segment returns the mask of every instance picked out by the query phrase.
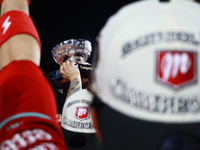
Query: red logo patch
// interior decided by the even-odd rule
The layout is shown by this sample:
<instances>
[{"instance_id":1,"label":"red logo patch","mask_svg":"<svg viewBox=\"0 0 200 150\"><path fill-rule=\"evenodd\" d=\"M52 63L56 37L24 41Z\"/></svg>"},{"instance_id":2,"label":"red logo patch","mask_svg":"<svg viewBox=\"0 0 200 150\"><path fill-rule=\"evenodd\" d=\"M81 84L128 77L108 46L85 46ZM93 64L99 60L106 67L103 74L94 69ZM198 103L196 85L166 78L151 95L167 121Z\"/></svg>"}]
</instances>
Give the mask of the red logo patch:
<instances>
[{"instance_id":1,"label":"red logo patch","mask_svg":"<svg viewBox=\"0 0 200 150\"><path fill-rule=\"evenodd\" d=\"M75 117L80 120L85 120L89 118L89 108L85 107L76 107L76 116Z\"/></svg>"},{"instance_id":2,"label":"red logo patch","mask_svg":"<svg viewBox=\"0 0 200 150\"><path fill-rule=\"evenodd\" d=\"M195 52L177 51L161 51L157 52L157 67L156 80L171 87L175 89L179 89L189 84L194 83L192 84L196 83L196 54Z\"/></svg>"}]
</instances>

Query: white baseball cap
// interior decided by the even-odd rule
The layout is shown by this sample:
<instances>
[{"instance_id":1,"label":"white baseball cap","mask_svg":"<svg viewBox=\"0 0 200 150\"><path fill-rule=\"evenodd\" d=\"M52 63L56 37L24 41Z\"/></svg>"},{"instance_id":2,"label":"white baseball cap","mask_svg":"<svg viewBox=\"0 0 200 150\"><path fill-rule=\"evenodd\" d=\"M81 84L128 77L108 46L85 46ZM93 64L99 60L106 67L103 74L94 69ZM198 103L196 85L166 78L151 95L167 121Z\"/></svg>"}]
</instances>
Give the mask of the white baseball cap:
<instances>
[{"instance_id":1,"label":"white baseball cap","mask_svg":"<svg viewBox=\"0 0 200 150\"><path fill-rule=\"evenodd\" d=\"M143 0L125 6L114 15L110 17L103 29L102 29L98 38L99 49L98 54L98 61L94 73L94 78L92 86L97 96L107 105L121 113L132 117L150 121L161 122L184 123L200 121L199 113L200 111L200 92L199 71L200 33L200 4L187 0L171 0L164 2L157 0Z\"/></svg>"},{"instance_id":2,"label":"white baseball cap","mask_svg":"<svg viewBox=\"0 0 200 150\"><path fill-rule=\"evenodd\" d=\"M68 98L67 98L65 103L63 107L62 116L61 125L64 129L75 132L84 133L96 133L96 129L95 129L91 114L91 112L89 106L92 102L93 95L87 90L85 88L84 90L78 91L74 93Z\"/></svg>"}]
</instances>

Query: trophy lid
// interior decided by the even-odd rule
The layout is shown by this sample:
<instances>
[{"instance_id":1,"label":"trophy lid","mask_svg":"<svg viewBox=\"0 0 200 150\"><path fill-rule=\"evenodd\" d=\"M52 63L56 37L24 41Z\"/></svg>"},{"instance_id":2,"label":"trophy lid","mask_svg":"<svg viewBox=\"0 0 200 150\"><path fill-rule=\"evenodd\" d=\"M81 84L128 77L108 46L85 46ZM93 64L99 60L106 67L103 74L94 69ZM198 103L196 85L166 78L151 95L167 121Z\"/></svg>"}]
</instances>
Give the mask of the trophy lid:
<instances>
[{"instance_id":1,"label":"trophy lid","mask_svg":"<svg viewBox=\"0 0 200 150\"><path fill-rule=\"evenodd\" d=\"M65 41L64 41L58 44L51 50L53 58L54 58L55 62L59 64L60 65L69 58L73 56L78 57L83 57L84 61L88 61L86 60L91 56L92 48L91 44L88 40L80 39L70 39Z\"/></svg>"}]
</instances>

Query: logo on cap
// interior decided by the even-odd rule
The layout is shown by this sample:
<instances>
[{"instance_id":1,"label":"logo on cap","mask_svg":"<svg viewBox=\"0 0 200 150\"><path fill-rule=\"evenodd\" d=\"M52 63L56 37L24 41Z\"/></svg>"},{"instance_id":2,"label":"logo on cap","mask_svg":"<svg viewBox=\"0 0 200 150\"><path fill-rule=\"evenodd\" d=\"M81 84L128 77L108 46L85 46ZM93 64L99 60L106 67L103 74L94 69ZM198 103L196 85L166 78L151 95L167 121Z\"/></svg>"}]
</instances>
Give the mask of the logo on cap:
<instances>
[{"instance_id":1,"label":"logo on cap","mask_svg":"<svg viewBox=\"0 0 200 150\"><path fill-rule=\"evenodd\" d=\"M89 118L89 108L85 107L76 107L76 113L75 117L80 120L85 120Z\"/></svg>"},{"instance_id":2,"label":"logo on cap","mask_svg":"<svg viewBox=\"0 0 200 150\"><path fill-rule=\"evenodd\" d=\"M158 51L157 54L157 61L156 66L157 64L156 76L156 80L161 83L173 88L177 90L182 88L190 84L195 84L197 80L196 71L196 54L195 52L183 51Z\"/></svg>"}]
</instances>

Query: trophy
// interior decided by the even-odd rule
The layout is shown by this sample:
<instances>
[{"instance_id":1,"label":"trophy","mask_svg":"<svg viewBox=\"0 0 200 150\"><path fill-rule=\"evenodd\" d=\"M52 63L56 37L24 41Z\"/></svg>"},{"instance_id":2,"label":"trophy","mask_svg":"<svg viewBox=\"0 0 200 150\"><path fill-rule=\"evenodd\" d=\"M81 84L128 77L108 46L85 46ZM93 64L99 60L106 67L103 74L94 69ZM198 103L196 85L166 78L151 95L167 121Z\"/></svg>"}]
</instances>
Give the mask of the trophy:
<instances>
[{"instance_id":1,"label":"trophy","mask_svg":"<svg viewBox=\"0 0 200 150\"><path fill-rule=\"evenodd\" d=\"M59 44L56 45L51 51L54 61L60 65L67 60L69 60L76 63L74 64L79 68L81 76L83 89L85 83L87 87L87 81L90 80L90 71L92 71L92 67L90 63L87 62L88 58L91 56L92 48L91 44L88 40L80 39L71 39L64 41ZM56 70L46 75L47 80L49 81L53 88L58 90L59 91L64 94L67 94L63 91L67 91L67 90L69 86L69 82L63 83L62 75L60 74L60 70Z\"/></svg>"}]
</instances>

